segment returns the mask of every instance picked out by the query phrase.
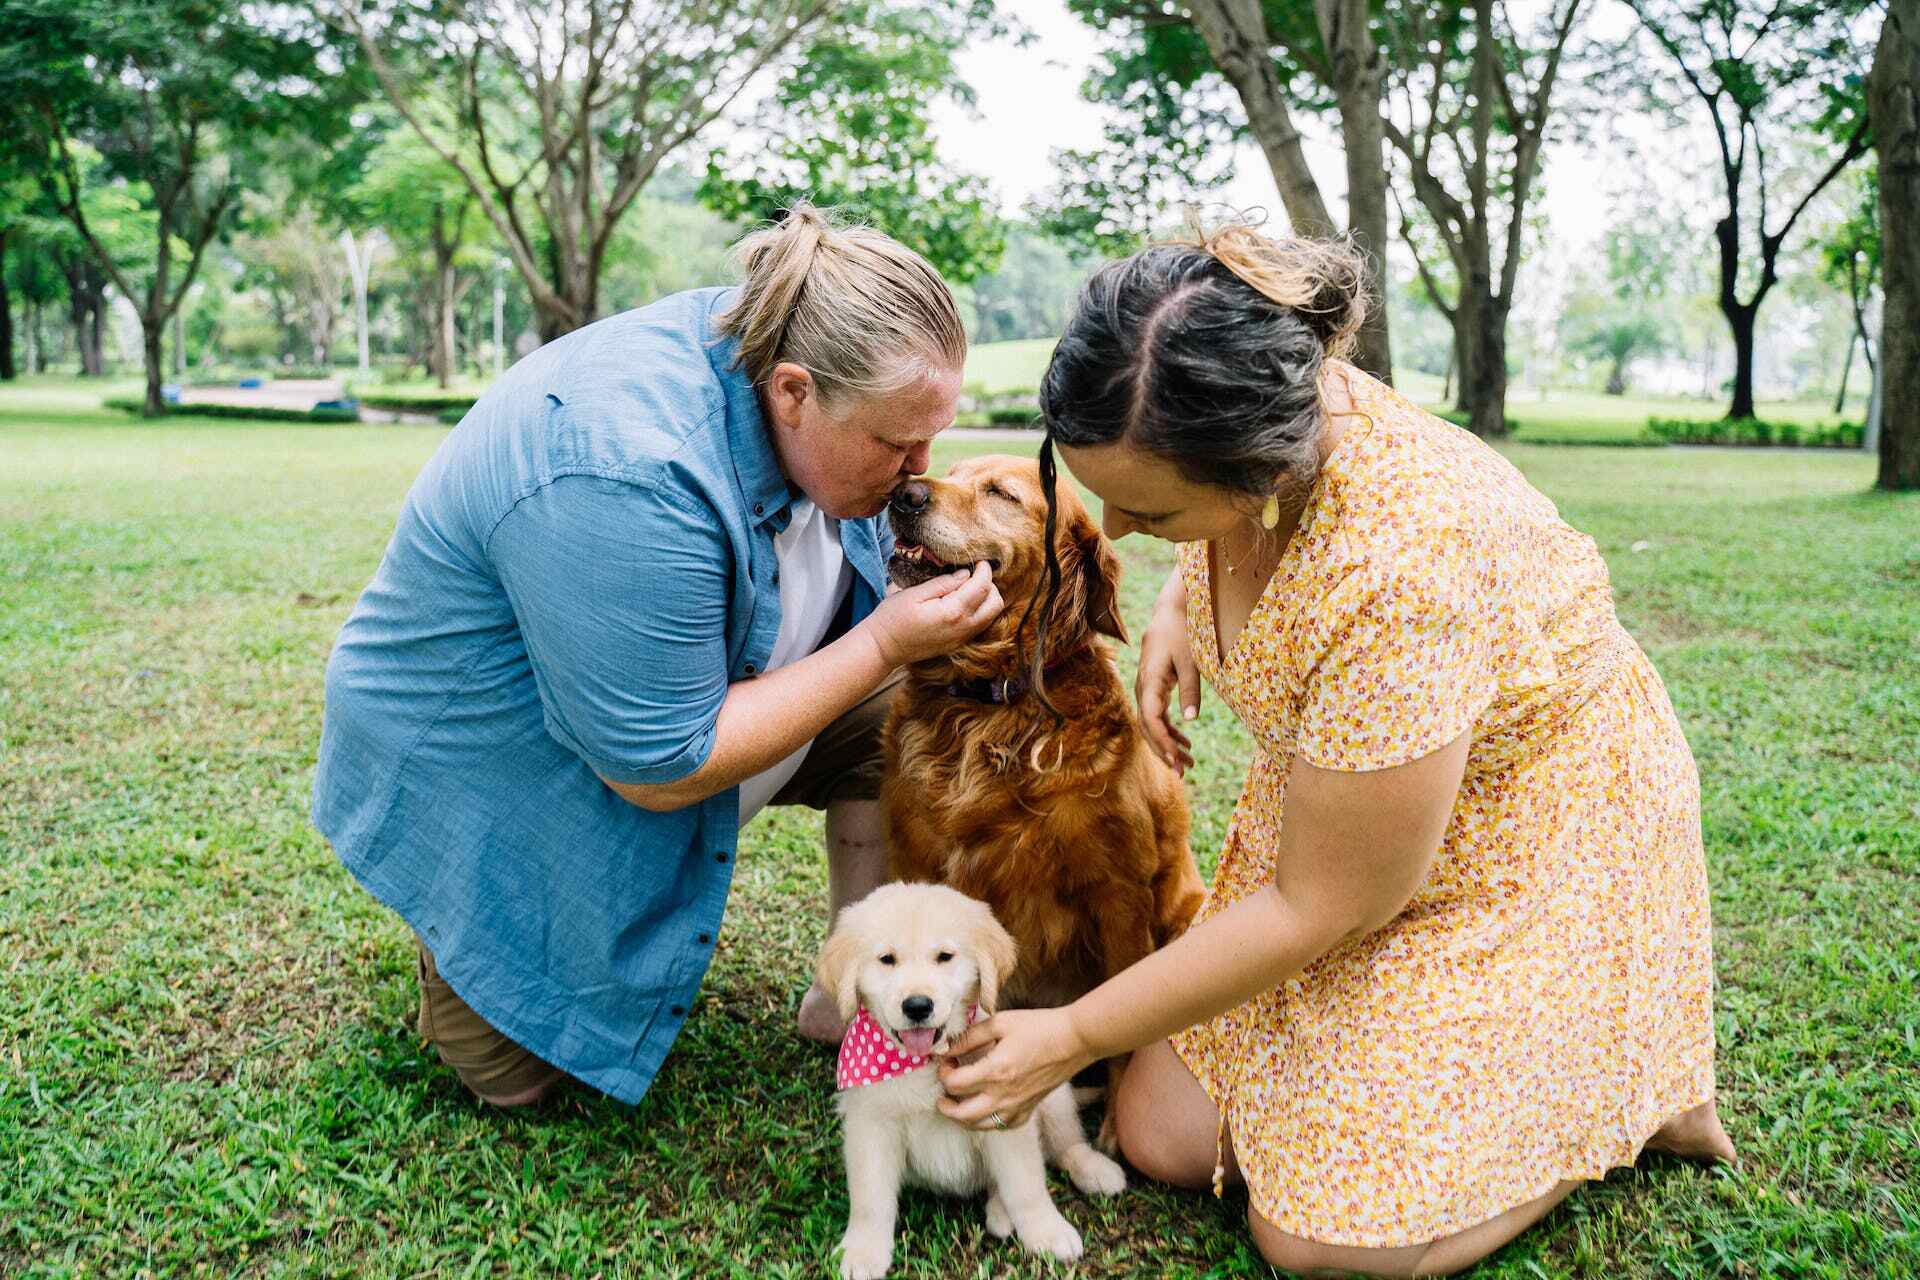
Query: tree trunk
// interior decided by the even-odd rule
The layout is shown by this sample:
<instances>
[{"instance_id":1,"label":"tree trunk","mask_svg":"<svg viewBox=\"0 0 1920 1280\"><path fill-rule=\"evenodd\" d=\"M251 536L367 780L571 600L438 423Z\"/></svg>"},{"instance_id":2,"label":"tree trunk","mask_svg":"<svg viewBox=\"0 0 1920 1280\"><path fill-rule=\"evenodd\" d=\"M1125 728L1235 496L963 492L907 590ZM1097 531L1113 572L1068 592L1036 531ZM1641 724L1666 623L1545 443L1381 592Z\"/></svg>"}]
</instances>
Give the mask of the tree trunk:
<instances>
[{"instance_id":1,"label":"tree trunk","mask_svg":"<svg viewBox=\"0 0 1920 1280\"><path fill-rule=\"evenodd\" d=\"M1849 334L1849 342L1843 363L1842 376L1839 382L1839 388L1833 410L1836 415L1843 413L1847 394L1854 351L1858 340L1858 333L1854 332Z\"/></svg>"},{"instance_id":2,"label":"tree trunk","mask_svg":"<svg viewBox=\"0 0 1920 1280\"><path fill-rule=\"evenodd\" d=\"M1319 26L1332 61L1333 87L1339 109L1348 180L1348 229L1357 247L1366 255L1372 306L1358 338L1354 361L1368 373L1391 386L1393 379L1385 268L1388 231L1387 169L1381 107L1384 60L1368 26L1368 0L1315 0Z\"/></svg>"},{"instance_id":3,"label":"tree trunk","mask_svg":"<svg viewBox=\"0 0 1920 1280\"><path fill-rule=\"evenodd\" d=\"M1259 0L1193 0L1188 8L1214 62L1239 96L1251 130L1267 161L1295 235L1325 237L1338 234L1309 166L1274 63L1267 28ZM545 334L546 316L542 315L542 329Z\"/></svg>"},{"instance_id":4,"label":"tree trunk","mask_svg":"<svg viewBox=\"0 0 1920 1280\"><path fill-rule=\"evenodd\" d=\"M89 317L86 336L90 371L94 376L105 376L106 368L104 357L104 318L107 307L107 302L104 285L95 283L89 302Z\"/></svg>"},{"instance_id":5,"label":"tree trunk","mask_svg":"<svg viewBox=\"0 0 1920 1280\"><path fill-rule=\"evenodd\" d=\"M1453 384L1458 359L1459 341L1457 332L1455 332L1449 346L1447 362L1445 367L1441 397L1442 401L1450 399L1453 393Z\"/></svg>"},{"instance_id":6,"label":"tree trunk","mask_svg":"<svg viewBox=\"0 0 1920 1280\"><path fill-rule=\"evenodd\" d=\"M1732 400L1728 416L1734 419L1755 418L1754 380L1756 307L1752 305L1726 304L1723 300L1723 311L1729 323L1735 350L1735 369Z\"/></svg>"},{"instance_id":7,"label":"tree trunk","mask_svg":"<svg viewBox=\"0 0 1920 1280\"><path fill-rule=\"evenodd\" d=\"M166 321L166 316L156 317L143 313L140 318L142 327L146 389L143 415L151 419L164 415L167 409L161 396L163 361L162 347Z\"/></svg>"},{"instance_id":8,"label":"tree trunk","mask_svg":"<svg viewBox=\"0 0 1920 1280\"><path fill-rule=\"evenodd\" d=\"M1920 0L1891 0L1868 82L1868 101L1880 167L1880 214L1883 263L1883 302L1877 384L1881 393L1877 487L1890 490L1920 490Z\"/></svg>"},{"instance_id":9,"label":"tree trunk","mask_svg":"<svg viewBox=\"0 0 1920 1280\"><path fill-rule=\"evenodd\" d=\"M9 231L0 229L0 380L12 381L18 373L15 361L15 342L12 319L11 300L6 283L6 243Z\"/></svg>"},{"instance_id":10,"label":"tree trunk","mask_svg":"<svg viewBox=\"0 0 1920 1280\"><path fill-rule=\"evenodd\" d=\"M437 269L433 341L433 366L438 385L444 389L449 388L456 365L456 272L450 256Z\"/></svg>"},{"instance_id":11,"label":"tree trunk","mask_svg":"<svg viewBox=\"0 0 1920 1280\"><path fill-rule=\"evenodd\" d=\"M1474 339L1470 361L1463 368L1461 381L1464 399L1470 384L1472 389L1469 428L1474 434L1486 439L1504 438L1511 432L1504 410L1507 387L1505 316L1496 305L1476 308L1479 318L1479 331Z\"/></svg>"},{"instance_id":12,"label":"tree trunk","mask_svg":"<svg viewBox=\"0 0 1920 1280\"><path fill-rule=\"evenodd\" d=\"M1624 396L1627 389L1625 374L1625 357L1615 356L1605 386L1605 394L1612 396Z\"/></svg>"}]
</instances>

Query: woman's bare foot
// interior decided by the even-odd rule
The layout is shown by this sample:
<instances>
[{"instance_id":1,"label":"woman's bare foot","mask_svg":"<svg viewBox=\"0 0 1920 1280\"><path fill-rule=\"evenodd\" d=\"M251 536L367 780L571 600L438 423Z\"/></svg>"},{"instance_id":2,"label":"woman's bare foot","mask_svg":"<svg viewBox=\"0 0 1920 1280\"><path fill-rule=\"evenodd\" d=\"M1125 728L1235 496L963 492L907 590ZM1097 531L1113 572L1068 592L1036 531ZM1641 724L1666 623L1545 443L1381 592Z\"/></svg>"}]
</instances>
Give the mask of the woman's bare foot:
<instances>
[{"instance_id":1,"label":"woman's bare foot","mask_svg":"<svg viewBox=\"0 0 1920 1280\"><path fill-rule=\"evenodd\" d=\"M1734 1147L1720 1123L1715 1102L1710 1101L1670 1118L1645 1144L1646 1149L1660 1151L1684 1158L1718 1162L1733 1163L1737 1158Z\"/></svg>"},{"instance_id":2,"label":"woman's bare foot","mask_svg":"<svg viewBox=\"0 0 1920 1280\"><path fill-rule=\"evenodd\" d=\"M797 1019L798 1029L805 1038L836 1047L841 1043L845 1033L845 1025L840 1016L834 1000L818 985L813 985L803 997Z\"/></svg>"}]
</instances>

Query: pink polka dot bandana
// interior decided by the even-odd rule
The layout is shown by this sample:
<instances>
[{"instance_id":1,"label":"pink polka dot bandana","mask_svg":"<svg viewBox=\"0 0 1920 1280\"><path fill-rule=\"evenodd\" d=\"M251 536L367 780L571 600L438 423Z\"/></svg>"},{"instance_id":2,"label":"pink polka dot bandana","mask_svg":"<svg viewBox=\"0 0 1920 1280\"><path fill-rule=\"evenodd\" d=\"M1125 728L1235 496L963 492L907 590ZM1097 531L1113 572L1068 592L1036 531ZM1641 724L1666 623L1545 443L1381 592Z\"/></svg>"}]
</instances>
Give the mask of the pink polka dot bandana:
<instances>
[{"instance_id":1,"label":"pink polka dot bandana","mask_svg":"<svg viewBox=\"0 0 1920 1280\"><path fill-rule=\"evenodd\" d=\"M841 1045L836 1070L836 1090L841 1091L882 1082L928 1066L932 1056L911 1055L903 1051L863 1006L846 1032ZM968 1025L977 1020L979 1011L977 1006L968 1010Z\"/></svg>"}]
</instances>

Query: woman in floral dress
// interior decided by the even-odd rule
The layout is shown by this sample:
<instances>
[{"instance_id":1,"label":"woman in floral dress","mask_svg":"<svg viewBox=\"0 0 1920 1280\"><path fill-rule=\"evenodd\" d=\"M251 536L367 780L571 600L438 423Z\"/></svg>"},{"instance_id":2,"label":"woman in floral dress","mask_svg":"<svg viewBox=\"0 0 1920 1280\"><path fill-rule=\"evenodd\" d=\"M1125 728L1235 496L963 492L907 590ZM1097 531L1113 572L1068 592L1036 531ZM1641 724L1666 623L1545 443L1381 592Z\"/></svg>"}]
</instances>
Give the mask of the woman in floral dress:
<instances>
[{"instance_id":1,"label":"woman in floral dress","mask_svg":"<svg viewBox=\"0 0 1920 1280\"><path fill-rule=\"evenodd\" d=\"M1366 312L1360 261L1343 245L1270 239L1240 224L1190 242L1155 245L1091 278L1042 385L1047 445L1104 504L1107 533L1146 532L1181 545L1142 647L1139 705L1153 749L1184 770L1191 745L1168 715L1172 692L1191 720L1202 674L1250 730L1257 747L1205 907L1190 933L1064 1009L1006 1012L975 1027L956 1052L992 1047L977 1063L943 1067L950 1115L972 1125L1016 1123L1048 1088L1094 1060L1134 1052L1115 1103L1122 1149L1147 1176L1194 1187L1244 1182L1254 1242L1269 1261L1291 1269L1439 1275L1471 1264L1537 1221L1573 1189L1653 1147L1708 1160L1734 1155L1715 1111L1709 906L1694 763L1658 675L1617 619L1599 551L1499 454L1343 361Z\"/></svg>"}]
</instances>

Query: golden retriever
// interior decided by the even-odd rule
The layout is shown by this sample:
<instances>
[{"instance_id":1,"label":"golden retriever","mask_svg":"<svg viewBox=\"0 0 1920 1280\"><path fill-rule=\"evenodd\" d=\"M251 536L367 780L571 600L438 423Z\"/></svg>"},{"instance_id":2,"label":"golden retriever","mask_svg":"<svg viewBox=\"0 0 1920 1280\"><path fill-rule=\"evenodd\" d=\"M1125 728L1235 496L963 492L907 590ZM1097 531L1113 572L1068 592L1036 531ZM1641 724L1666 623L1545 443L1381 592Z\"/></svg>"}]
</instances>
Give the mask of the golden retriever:
<instances>
[{"instance_id":1,"label":"golden retriever","mask_svg":"<svg viewBox=\"0 0 1920 1280\"><path fill-rule=\"evenodd\" d=\"M896 491L889 513L896 540L889 574L904 587L950 569L988 560L1008 608L983 634L955 652L911 666L887 722L882 796L889 828L891 879L943 883L986 902L1020 947L1023 975L1005 991L1009 1005L1050 1006L1068 1003L1184 932L1202 900L1203 887L1188 846L1189 816L1182 781L1148 749L1102 635L1126 642L1117 604L1120 563L1069 482L1056 484L1055 550L1062 579L1046 636L1037 636L1040 609L1022 608L1045 584L1046 505L1036 462L1007 456L982 456L959 462L941 479L912 481ZM1038 650L1051 711L1027 682L1027 661Z\"/></svg>"},{"instance_id":2,"label":"golden retriever","mask_svg":"<svg viewBox=\"0 0 1920 1280\"><path fill-rule=\"evenodd\" d=\"M1045 1162L1050 1156L1085 1194L1115 1195L1126 1186L1123 1170L1087 1145L1068 1085L1058 1086L1023 1125L1005 1130L975 1131L947 1119L936 1107L943 1092L933 1062L960 1036L975 1009L990 1014L1017 958L1013 941L985 904L942 886L890 883L843 910L818 959L816 978L853 1025L841 1050L837 1104L842 1117L851 1215L842 1243L841 1275L847 1280L876 1280L890 1268L898 1191L908 1181L956 1196L987 1191L986 1228L998 1238L1016 1234L1026 1250L1071 1262L1083 1254L1082 1238L1053 1205L1046 1183ZM871 1064L877 1056L888 1061L877 1073Z\"/></svg>"}]
</instances>

